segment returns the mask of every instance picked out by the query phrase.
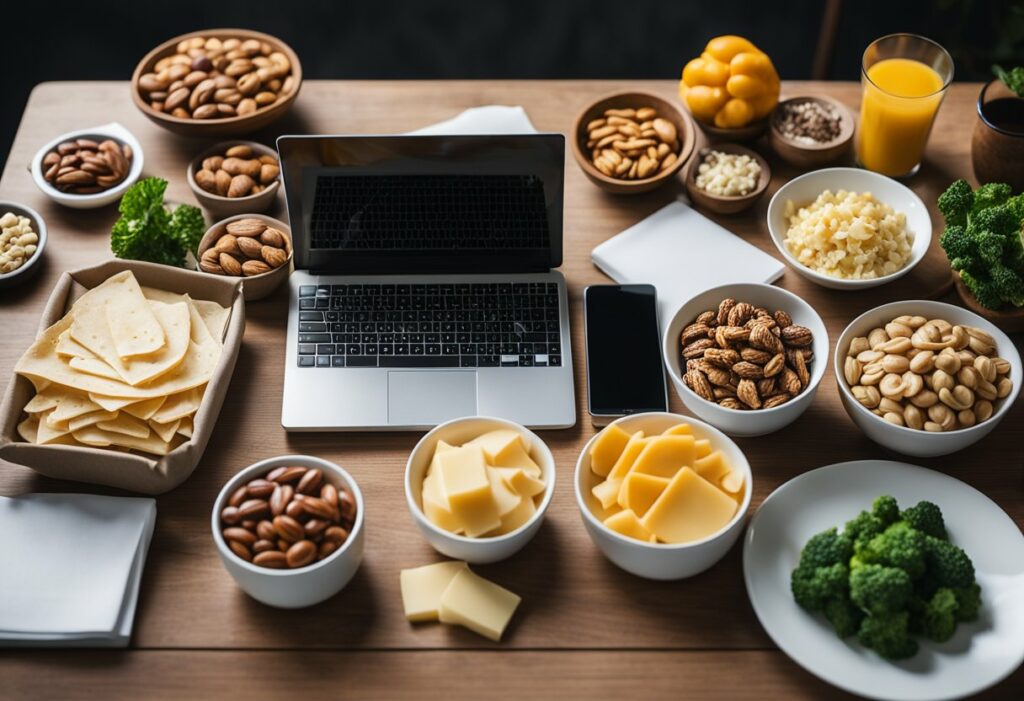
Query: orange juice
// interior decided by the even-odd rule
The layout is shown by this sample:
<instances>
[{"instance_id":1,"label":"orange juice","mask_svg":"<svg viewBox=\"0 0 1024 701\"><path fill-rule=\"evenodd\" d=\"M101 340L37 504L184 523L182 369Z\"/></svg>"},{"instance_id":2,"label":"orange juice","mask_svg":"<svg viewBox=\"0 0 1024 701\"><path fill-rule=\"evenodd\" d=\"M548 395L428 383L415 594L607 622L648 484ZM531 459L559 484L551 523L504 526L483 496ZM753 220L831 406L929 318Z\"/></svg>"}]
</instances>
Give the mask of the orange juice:
<instances>
[{"instance_id":1,"label":"orange juice","mask_svg":"<svg viewBox=\"0 0 1024 701\"><path fill-rule=\"evenodd\" d=\"M886 58L868 67L864 81L861 113L858 131L858 156L862 165L871 170L890 176L901 176L911 174L920 163L934 118L943 98L943 79L933 68L919 61L905 58Z\"/></svg>"}]
</instances>

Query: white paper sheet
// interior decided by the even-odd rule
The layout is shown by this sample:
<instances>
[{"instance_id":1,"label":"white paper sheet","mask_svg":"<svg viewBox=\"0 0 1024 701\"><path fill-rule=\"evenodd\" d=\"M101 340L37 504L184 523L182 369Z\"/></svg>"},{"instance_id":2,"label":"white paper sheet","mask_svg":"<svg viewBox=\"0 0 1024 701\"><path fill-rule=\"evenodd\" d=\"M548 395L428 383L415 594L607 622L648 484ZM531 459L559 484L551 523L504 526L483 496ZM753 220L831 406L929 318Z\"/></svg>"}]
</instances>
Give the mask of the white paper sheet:
<instances>
[{"instance_id":1,"label":"white paper sheet","mask_svg":"<svg viewBox=\"0 0 1024 701\"><path fill-rule=\"evenodd\" d=\"M413 135L460 135L475 134L479 135L500 134L529 134L538 132L521 106L490 105L468 109L450 119L410 132Z\"/></svg>"}]
</instances>

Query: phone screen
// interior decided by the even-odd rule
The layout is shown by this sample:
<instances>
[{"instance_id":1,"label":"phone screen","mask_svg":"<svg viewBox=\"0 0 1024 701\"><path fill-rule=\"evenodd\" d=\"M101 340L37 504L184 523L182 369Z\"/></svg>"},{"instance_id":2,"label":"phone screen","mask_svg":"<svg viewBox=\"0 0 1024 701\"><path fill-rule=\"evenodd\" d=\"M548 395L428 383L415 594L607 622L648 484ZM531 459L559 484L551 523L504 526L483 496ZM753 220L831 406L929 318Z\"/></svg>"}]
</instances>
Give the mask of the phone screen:
<instances>
[{"instance_id":1,"label":"phone screen","mask_svg":"<svg viewBox=\"0 0 1024 701\"><path fill-rule=\"evenodd\" d=\"M658 326L655 288L650 285L602 285L587 287L584 296L589 406L591 415L612 417L648 411L667 411L667 402L664 367L661 355L661 340Z\"/></svg>"}]
</instances>

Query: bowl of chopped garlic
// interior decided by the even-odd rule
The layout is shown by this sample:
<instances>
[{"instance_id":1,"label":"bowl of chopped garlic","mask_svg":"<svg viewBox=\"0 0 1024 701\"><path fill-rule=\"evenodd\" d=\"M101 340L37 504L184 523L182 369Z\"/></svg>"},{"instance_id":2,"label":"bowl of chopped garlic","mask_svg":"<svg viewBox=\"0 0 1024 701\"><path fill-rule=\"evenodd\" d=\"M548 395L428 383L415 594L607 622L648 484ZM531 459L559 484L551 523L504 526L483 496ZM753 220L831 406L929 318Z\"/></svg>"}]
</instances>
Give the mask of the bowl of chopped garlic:
<instances>
[{"instance_id":1,"label":"bowl of chopped garlic","mask_svg":"<svg viewBox=\"0 0 1024 701\"><path fill-rule=\"evenodd\" d=\"M0 201L0 288L8 287L27 280L40 269L40 263L47 238L47 230L45 222L39 213L24 205L8 201Z\"/></svg>"},{"instance_id":2,"label":"bowl of chopped garlic","mask_svg":"<svg viewBox=\"0 0 1024 701\"><path fill-rule=\"evenodd\" d=\"M720 214L733 214L746 210L756 203L768 187L771 179L770 167L765 159L753 150L737 144L719 143L702 149L693 160L686 176L687 191L692 201L699 206Z\"/></svg>"},{"instance_id":3,"label":"bowl of chopped garlic","mask_svg":"<svg viewBox=\"0 0 1024 701\"><path fill-rule=\"evenodd\" d=\"M905 275L921 261L927 252L932 238L932 226L927 207L913 191L889 177L858 168L829 168L811 172L791 180L776 192L768 206L767 223L772 241L788 264L802 276L820 285L835 289L862 289L885 284Z\"/></svg>"}]
</instances>

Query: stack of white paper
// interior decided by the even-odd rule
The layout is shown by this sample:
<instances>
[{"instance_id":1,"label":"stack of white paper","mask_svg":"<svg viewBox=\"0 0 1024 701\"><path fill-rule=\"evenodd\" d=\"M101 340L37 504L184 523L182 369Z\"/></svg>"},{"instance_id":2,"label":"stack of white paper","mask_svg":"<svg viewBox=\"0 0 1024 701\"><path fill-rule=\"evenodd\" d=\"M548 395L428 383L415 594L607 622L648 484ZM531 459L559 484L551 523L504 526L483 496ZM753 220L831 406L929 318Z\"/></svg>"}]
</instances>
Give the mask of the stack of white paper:
<instances>
[{"instance_id":1,"label":"stack of white paper","mask_svg":"<svg viewBox=\"0 0 1024 701\"><path fill-rule=\"evenodd\" d=\"M14 498L0 498L0 645L18 646L124 647L128 645L136 607L139 586L156 516L154 499L71 494L33 494Z\"/></svg>"}]
</instances>

